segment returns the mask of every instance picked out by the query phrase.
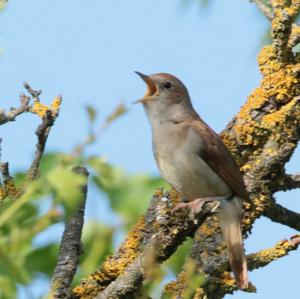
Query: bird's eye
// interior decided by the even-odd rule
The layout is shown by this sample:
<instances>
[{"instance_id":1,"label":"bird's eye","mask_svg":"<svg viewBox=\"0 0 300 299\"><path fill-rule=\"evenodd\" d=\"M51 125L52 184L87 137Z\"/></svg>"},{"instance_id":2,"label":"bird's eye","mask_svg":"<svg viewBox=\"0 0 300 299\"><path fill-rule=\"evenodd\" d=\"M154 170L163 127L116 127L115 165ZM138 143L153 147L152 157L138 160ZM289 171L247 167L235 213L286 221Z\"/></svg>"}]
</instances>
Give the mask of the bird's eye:
<instances>
[{"instance_id":1,"label":"bird's eye","mask_svg":"<svg viewBox=\"0 0 300 299\"><path fill-rule=\"evenodd\" d=\"M163 83L163 87L166 89L170 89L172 86L171 82L168 81Z\"/></svg>"}]
</instances>

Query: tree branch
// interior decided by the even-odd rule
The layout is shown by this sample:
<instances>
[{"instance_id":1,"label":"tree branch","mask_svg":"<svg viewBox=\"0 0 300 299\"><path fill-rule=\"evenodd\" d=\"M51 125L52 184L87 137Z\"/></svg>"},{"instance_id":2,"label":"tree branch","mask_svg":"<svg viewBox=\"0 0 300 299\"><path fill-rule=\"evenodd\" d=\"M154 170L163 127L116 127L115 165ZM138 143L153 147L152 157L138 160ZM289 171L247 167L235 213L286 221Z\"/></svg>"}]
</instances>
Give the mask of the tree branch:
<instances>
[{"instance_id":1,"label":"tree branch","mask_svg":"<svg viewBox=\"0 0 300 299\"><path fill-rule=\"evenodd\" d=\"M198 223L193 222L188 216L187 211L179 211L173 215L171 211L174 206L180 201L177 192L172 191L163 195L161 192L157 192L153 198L145 214L130 233L115 255L106 259L100 270L93 273L78 286L73 290L76 298L93 298L101 295L104 290L103 298L127 298L133 298L135 291L141 286L140 279L143 275L143 270L141 266L145 263L144 257L149 253L149 249L155 241L155 264L159 264L167 259L186 238L194 233L199 224L204 222L207 217L219 205L213 202L205 204L204 208L198 216ZM117 292L119 297L109 297ZM120 288L121 281L123 287Z\"/></svg>"},{"instance_id":2,"label":"tree branch","mask_svg":"<svg viewBox=\"0 0 300 299\"><path fill-rule=\"evenodd\" d=\"M292 30L289 40L288 45L289 49L293 50L291 49L296 46L296 45L300 43L300 26L296 24L294 24L293 23Z\"/></svg>"},{"instance_id":3,"label":"tree branch","mask_svg":"<svg viewBox=\"0 0 300 299\"><path fill-rule=\"evenodd\" d=\"M263 2L262 0L251 0L251 2L255 3L261 12L270 20L272 20L274 16L271 8L264 3Z\"/></svg>"},{"instance_id":4,"label":"tree branch","mask_svg":"<svg viewBox=\"0 0 300 299\"><path fill-rule=\"evenodd\" d=\"M287 174L285 174L282 179L282 180L278 186L278 191L286 191L295 189L300 188L300 174L291 175Z\"/></svg>"},{"instance_id":5,"label":"tree branch","mask_svg":"<svg viewBox=\"0 0 300 299\"><path fill-rule=\"evenodd\" d=\"M36 90L32 89L28 83L29 82L24 82L23 85L30 95L32 96L33 100L37 100L40 101L39 96L41 95L42 91L43 90Z\"/></svg>"},{"instance_id":6,"label":"tree branch","mask_svg":"<svg viewBox=\"0 0 300 299\"><path fill-rule=\"evenodd\" d=\"M50 129L53 125L55 121L55 119L52 115L51 111L47 110L42 122L39 126L35 132L38 138L38 141L36 145L35 157L28 171L27 175L30 180L33 180L37 178L39 174L39 167L41 159L43 155L48 136L49 135Z\"/></svg>"},{"instance_id":7,"label":"tree branch","mask_svg":"<svg viewBox=\"0 0 300 299\"><path fill-rule=\"evenodd\" d=\"M300 113L300 63L288 47L289 40L294 20L298 12L300 4L299 0L290 1L272 1L275 16L272 20L272 29L273 43L263 48L258 57L259 68L263 77L260 86L255 89L239 112L228 125L221 135L224 142L235 158L242 171L250 196L251 204L244 202L245 217L243 223L243 230L245 234L250 232L254 222L273 206L273 194L278 191L278 187L284 174L285 165L291 157L299 141ZM118 277L124 275L121 282L126 290L126 281L138 281L141 276L130 275L125 271L132 268L138 271L133 264L140 255L140 245L149 243L149 231L164 232L168 238L173 238L171 233L175 230L177 240L181 240L187 235L186 231L187 219L169 216L168 208L152 202L145 215L120 248L118 253L105 261L100 270L94 273L77 287L74 292L78 298L94 298L98 293L113 289ZM204 273L207 279L207 284L195 291L194 299L207 298L211 299L222 298L224 294L231 293L236 290L233 282L229 279L227 251L216 217L207 217L195 234L194 241L189 258L196 265L199 273ZM185 273L183 270L172 285L173 297L180 297L184 288ZM180 242L168 242L164 238L161 244L170 244L169 254L175 251ZM161 221L147 222L147 215L153 215ZM180 200L175 200L171 198L169 202L173 205ZM164 214L157 214L157 210L161 210ZM251 292L256 289L252 286Z\"/></svg>"},{"instance_id":8,"label":"tree branch","mask_svg":"<svg viewBox=\"0 0 300 299\"><path fill-rule=\"evenodd\" d=\"M274 202L273 203L269 205L268 209L265 211L264 215L270 219L274 222L282 224L290 227L298 231L300 231L300 214L296 212L290 210Z\"/></svg>"},{"instance_id":9,"label":"tree branch","mask_svg":"<svg viewBox=\"0 0 300 299\"><path fill-rule=\"evenodd\" d=\"M293 236L288 241L287 239L280 241L274 246L270 248L263 250L262 250L257 253L255 253L247 255L248 264L249 266L249 270L253 271L254 270L263 267L276 260L277 260L282 257L287 255L290 251L295 250L297 249L300 243L300 234Z\"/></svg>"},{"instance_id":10,"label":"tree branch","mask_svg":"<svg viewBox=\"0 0 300 299\"><path fill-rule=\"evenodd\" d=\"M62 101L61 96L57 96L53 101L51 105L49 106L40 103L39 97L41 93L41 90L35 91L25 81L24 86L31 95L34 101L32 105L29 105L30 98L21 92L20 97L20 107L16 109L12 108L10 112L7 113L1 110L0 113L0 125L14 120L19 115L25 112L31 112L42 118L42 123L37 127L36 134L38 138L34 159L27 173L27 177L20 188L16 187L14 180L9 174L8 167L8 163L1 163L2 175L4 185L2 185L0 180L0 201L5 199L8 196L12 198L19 198L24 192L24 188L26 188L26 182L37 179L39 175L39 167L44 151L47 140L50 130L59 114L59 109Z\"/></svg>"},{"instance_id":11,"label":"tree branch","mask_svg":"<svg viewBox=\"0 0 300 299\"><path fill-rule=\"evenodd\" d=\"M85 205L87 193L87 185L82 187L82 199L77 209L73 214L68 222L66 223L64 232L62 237L57 264L54 271L51 284L51 295L55 298L72 298L73 294L70 286L76 271L80 254L82 253L81 242L81 237L82 229L84 221L84 217ZM73 168L73 171L78 174L87 177L89 172L83 167L78 166Z\"/></svg>"},{"instance_id":12,"label":"tree branch","mask_svg":"<svg viewBox=\"0 0 300 299\"><path fill-rule=\"evenodd\" d=\"M17 116L25 112L27 112L30 110L31 106L29 105L30 99L30 97L28 97L23 93L21 93L20 96L20 106L17 108L10 108L12 109L8 112L3 111L5 110L0 110L0 125L2 125L8 122L13 121L14 121Z\"/></svg>"}]
</instances>

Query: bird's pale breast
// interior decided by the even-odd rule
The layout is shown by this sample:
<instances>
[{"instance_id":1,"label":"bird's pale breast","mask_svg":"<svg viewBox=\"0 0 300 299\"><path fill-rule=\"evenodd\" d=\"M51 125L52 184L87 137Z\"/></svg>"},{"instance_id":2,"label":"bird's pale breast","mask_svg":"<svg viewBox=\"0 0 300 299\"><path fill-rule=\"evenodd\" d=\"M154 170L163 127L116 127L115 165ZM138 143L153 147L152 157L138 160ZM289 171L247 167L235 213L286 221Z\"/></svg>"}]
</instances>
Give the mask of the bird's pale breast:
<instances>
[{"instance_id":1,"label":"bird's pale breast","mask_svg":"<svg viewBox=\"0 0 300 299\"><path fill-rule=\"evenodd\" d=\"M172 186L183 194L189 200L193 200L200 197L230 195L231 191L227 185L208 165L199 155L202 141L200 136L192 130L188 130L185 134L184 138L180 137L176 139L176 134L178 134L178 129L172 130L172 127L161 130L158 134L154 135L154 150L158 166L162 175ZM168 138L171 134L173 138Z\"/></svg>"}]
</instances>

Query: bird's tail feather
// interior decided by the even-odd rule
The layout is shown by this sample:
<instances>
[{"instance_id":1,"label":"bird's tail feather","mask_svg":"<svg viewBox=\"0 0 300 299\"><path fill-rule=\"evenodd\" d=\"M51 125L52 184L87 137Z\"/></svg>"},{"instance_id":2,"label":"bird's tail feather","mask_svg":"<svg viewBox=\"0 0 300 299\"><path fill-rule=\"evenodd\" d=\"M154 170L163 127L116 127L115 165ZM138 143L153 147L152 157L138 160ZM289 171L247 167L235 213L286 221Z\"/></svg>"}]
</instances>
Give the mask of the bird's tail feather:
<instances>
[{"instance_id":1,"label":"bird's tail feather","mask_svg":"<svg viewBox=\"0 0 300 299\"><path fill-rule=\"evenodd\" d=\"M230 200L226 200L222 202L218 216L220 225L228 251L229 259L232 271L235 277L236 282L237 286L241 289L246 289L248 286L248 275L246 258L245 258L241 228L242 210L241 199L236 196Z\"/></svg>"}]
</instances>

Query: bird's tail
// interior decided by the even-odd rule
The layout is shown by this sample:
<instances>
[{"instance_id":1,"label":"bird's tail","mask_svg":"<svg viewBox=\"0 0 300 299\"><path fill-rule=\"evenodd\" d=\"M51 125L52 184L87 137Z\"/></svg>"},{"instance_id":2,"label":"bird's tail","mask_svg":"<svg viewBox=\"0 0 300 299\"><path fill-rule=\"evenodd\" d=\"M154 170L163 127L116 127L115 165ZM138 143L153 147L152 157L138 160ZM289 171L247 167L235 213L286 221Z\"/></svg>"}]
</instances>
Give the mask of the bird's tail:
<instances>
[{"instance_id":1,"label":"bird's tail","mask_svg":"<svg viewBox=\"0 0 300 299\"><path fill-rule=\"evenodd\" d=\"M220 226L223 233L224 239L227 246L230 264L233 273L236 281L237 286L241 289L246 289L248 286L248 277L247 264L244 252L243 242L241 230L241 226L242 212L243 214L241 199L236 196L231 199L222 201L220 209L218 215Z\"/></svg>"}]
</instances>

